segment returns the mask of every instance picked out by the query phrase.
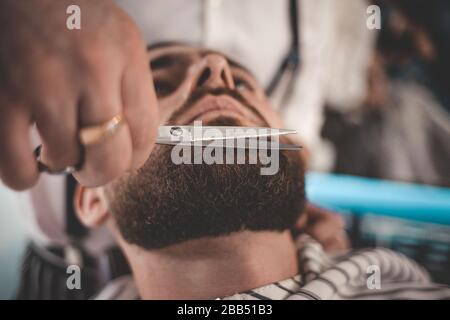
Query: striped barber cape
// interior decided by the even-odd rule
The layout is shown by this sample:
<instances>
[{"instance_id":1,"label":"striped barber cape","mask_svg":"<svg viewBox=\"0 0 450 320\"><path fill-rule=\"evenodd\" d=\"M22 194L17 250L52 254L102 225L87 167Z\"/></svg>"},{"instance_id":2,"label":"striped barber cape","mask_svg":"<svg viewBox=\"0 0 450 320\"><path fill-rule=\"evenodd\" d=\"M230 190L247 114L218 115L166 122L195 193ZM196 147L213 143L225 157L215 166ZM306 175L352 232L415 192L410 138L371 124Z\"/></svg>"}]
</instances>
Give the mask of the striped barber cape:
<instances>
[{"instance_id":1,"label":"striped barber cape","mask_svg":"<svg viewBox=\"0 0 450 320\"><path fill-rule=\"evenodd\" d=\"M258 288L226 297L218 297L224 300L318 300L389 299L450 299L450 287L433 283L428 274L422 267L402 254L383 248L376 248L353 251L343 255L332 257L324 252L321 245L308 236L302 236L297 240L299 269L299 274L291 278L286 279ZM105 300L117 300L140 299L137 289L131 275L126 275L114 280L105 287L94 299Z\"/></svg>"}]
</instances>

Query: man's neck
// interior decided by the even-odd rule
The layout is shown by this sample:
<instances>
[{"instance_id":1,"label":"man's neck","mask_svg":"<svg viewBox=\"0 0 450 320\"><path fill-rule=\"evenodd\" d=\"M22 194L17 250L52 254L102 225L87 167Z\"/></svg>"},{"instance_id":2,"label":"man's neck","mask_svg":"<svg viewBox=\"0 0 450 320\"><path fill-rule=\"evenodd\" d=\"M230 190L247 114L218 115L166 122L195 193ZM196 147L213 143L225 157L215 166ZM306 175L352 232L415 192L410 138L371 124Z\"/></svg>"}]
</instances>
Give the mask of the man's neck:
<instances>
[{"instance_id":1,"label":"man's neck","mask_svg":"<svg viewBox=\"0 0 450 320\"><path fill-rule=\"evenodd\" d=\"M253 232L245 231L226 236L193 240L161 249L148 251L125 243L121 240L121 245L126 253L133 271L135 280L142 299L212 299L226 296L263 286L284 279L294 276L297 272L297 263L295 246L288 231L282 232Z\"/></svg>"}]
</instances>

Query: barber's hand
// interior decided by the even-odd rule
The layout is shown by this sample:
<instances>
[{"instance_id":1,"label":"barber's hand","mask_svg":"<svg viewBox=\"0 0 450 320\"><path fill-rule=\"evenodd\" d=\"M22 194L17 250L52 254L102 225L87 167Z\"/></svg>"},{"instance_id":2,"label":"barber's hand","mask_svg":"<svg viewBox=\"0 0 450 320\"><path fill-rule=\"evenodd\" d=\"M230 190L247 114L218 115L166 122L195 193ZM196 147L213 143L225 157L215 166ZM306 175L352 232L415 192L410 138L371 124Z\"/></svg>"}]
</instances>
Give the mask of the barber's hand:
<instances>
[{"instance_id":1,"label":"barber's hand","mask_svg":"<svg viewBox=\"0 0 450 320\"><path fill-rule=\"evenodd\" d=\"M129 169L138 167L143 164L151 152L157 132L157 103L143 39L132 20L109 0L30 0L26 1L0 0L0 180L10 187L19 190L33 186L39 175L29 136L30 127L35 123L43 142L42 160L50 169L57 169L78 164L83 150L79 140L79 128L103 124L118 114L123 114L126 123L116 132L99 142L85 147L83 168L74 175L82 185L93 186L104 184ZM65 12L70 4L77 4L81 10L81 30L68 30L65 20L70 16Z\"/></svg>"},{"instance_id":2,"label":"barber's hand","mask_svg":"<svg viewBox=\"0 0 450 320\"><path fill-rule=\"evenodd\" d=\"M344 229L344 222L341 216L337 214L318 207L308 203L305 208L305 209L296 225L295 231L301 233L306 233L319 242L327 252L335 252L344 250L349 248L349 241Z\"/></svg>"}]
</instances>

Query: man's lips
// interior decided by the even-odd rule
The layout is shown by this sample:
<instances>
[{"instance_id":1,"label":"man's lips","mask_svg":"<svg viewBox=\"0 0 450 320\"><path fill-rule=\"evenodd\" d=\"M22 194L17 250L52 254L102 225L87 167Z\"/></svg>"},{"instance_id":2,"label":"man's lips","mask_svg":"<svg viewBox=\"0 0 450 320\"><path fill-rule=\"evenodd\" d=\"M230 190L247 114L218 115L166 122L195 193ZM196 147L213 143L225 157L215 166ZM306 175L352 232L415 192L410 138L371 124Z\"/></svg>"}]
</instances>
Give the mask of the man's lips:
<instances>
[{"instance_id":1,"label":"man's lips","mask_svg":"<svg viewBox=\"0 0 450 320\"><path fill-rule=\"evenodd\" d=\"M220 95L216 96L212 95L207 95L194 104L194 106L187 111L179 118L180 124L192 124L196 119L205 123L220 117L227 117L238 120L241 124L246 126L255 125L260 125L264 123L264 119L258 114L257 114L232 97L227 95Z\"/></svg>"}]
</instances>

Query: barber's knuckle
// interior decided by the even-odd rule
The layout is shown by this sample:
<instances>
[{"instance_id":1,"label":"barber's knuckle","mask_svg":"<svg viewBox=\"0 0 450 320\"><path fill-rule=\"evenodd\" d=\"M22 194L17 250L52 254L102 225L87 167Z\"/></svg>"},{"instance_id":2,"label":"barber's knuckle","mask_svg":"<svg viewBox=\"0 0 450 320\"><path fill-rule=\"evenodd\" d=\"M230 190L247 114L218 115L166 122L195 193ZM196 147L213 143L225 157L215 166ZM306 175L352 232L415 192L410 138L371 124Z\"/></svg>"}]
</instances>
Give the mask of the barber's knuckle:
<instances>
[{"instance_id":1,"label":"barber's knuckle","mask_svg":"<svg viewBox=\"0 0 450 320\"><path fill-rule=\"evenodd\" d=\"M122 102L121 103L120 80L120 72L116 65L109 67L102 62L100 63L95 63L84 76L82 88L84 98L82 102L90 104L88 108L115 108L115 110L120 110Z\"/></svg>"},{"instance_id":2,"label":"barber's knuckle","mask_svg":"<svg viewBox=\"0 0 450 320\"><path fill-rule=\"evenodd\" d=\"M89 169L88 171L93 173L93 176L95 176L97 185L102 185L107 183L119 176L129 169L130 161L123 157L116 157L119 159L107 159L109 160L99 162L99 161L90 160L89 165L88 163Z\"/></svg>"},{"instance_id":3,"label":"barber's knuckle","mask_svg":"<svg viewBox=\"0 0 450 320\"><path fill-rule=\"evenodd\" d=\"M101 52L102 50L95 45L93 45L90 49L86 48L87 49L82 49L82 52L80 56L80 66L83 72L83 76L89 78L97 75L101 72L103 68L105 68L108 62L108 56ZM87 81L84 78L83 81Z\"/></svg>"},{"instance_id":4,"label":"barber's knuckle","mask_svg":"<svg viewBox=\"0 0 450 320\"><path fill-rule=\"evenodd\" d=\"M121 128L114 136L103 141L86 147L85 151L86 159L81 173L82 177L88 177L89 180L94 180L97 185L105 184L126 171L129 170L131 163L131 144L124 128Z\"/></svg>"},{"instance_id":5,"label":"barber's knuckle","mask_svg":"<svg viewBox=\"0 0 450 320\"><path fill-rule=\"evenodd\" d=\"M53 168L58 168L64 166L76 164L79 156L77 132L77 127L76 110L74 104L68 102L64 104L63 99L53 98L50 97L39 104L40 109L35 119L44 146L42 154L46 164Z\"/></svg>"},{"instance_id":6,"label":"barber's knuckle","mask_svg":"<svg viewBox=\"0 0 450 320\"><path fill-rule=\"evenodd\" d=\"M95 126L99 125L108 121L113 117L121 113L122 106L119 102L114 99L112 94L102 94L100 97L100 95L95 99L93 99L86 103L82 109L82 114L80 115L82 120L82 127L87 126Z\"/></svg>"},{"instance_id":7,"label":"barber's knuckle","mask_svg":"<svg viewBox=\"0 0 450 320\"><path fill-rule=\"evenodd\" d=\"M49 135L45 140L44 144L43 155L46 164L53 168L59 168L65 166L75 165L79 162L80 152L78 142L76 138L73 133L63 133L56 131L52 132L48 132L47 135Z\"/></svg>"},{"instance_id":8,"label":"barber's knuckle","mask_svg":"<svg viewBox=\"0 0 450 320\"><path fill-rule=\"evenodd\" d=\"M109 71L101 71L103 70L101 66L97 66L97 67L89 71L89 74L85 75L81 97L82 97L80 105L81 107L81 121L83 122L85 116L89 116L93 114L98 115L100 119L91 119L89 120L104 121L108 120L108 118L113 116L122 109L122 103L120 99L120 93L118 85L116 84ZM89 123L89 125L94 125L99 123Z\"/></svg>"},{"instance_id":9,"label":"barber's knuckle","mask_svg":"<svg viewBox=\"0 0 450 320\"><path fill-rule=\"evenodd\" d=\"M37 117L36 120L39 123L44 123L48 125L55 125L62 122L65 122L63 116L73 112L71 109L71 104L68 102L72 100L70 96L65 95L64 92L52 92L51 87L50 89L44 88L42 90L42 96L38 97L35 104L38 109L40 110L36 110Z\"/></svg>"},{"instance_id":10,"label":"barber's knuckle","mask_svg":"<svg viewBox=\"0 0 450 320\"><path fill-rule=\"evenodd\" d=\"M55 119L60 119L62 114L67 114L68 112L72 112L74 102L77 98L77 93L78 91L74 84L69 81L66 71L59 74L54 73L43 77L41 83L36 85L36 91L32 98L35 106L39 108L38 113L44 112L53 117L55 115Z\"/></svg>"},{"instance_id":11,"label":"barber's knuckle","mask_svg":"<svg viewBox=\"0 0 450 320\"><path fill-rule=\"evenodd\" d=\"M12 165L11 168L6 169L2 168L0 171L0 180L6 185L14 190L21 191L26 189L32 186L37 182L38 176L35 168L25 166L17 167L21 164L17 163L16 165Z\"/></svg>"},{"instance_id":12,"label":"barber's knuckle","mask_svg":"<svg viewBox=\"0 0 450 320\"><path fill-rule=\"evenodd\" d=\"M157 117L150 113L148 113L144 116L140 116L137 120L130 123L130 129L132 132L133 142L133 146L138 148L142 147L146 148L154 144L156 139L157 131Z\"/></svg>"},{"instance_id":13,"label":"barber's knuckle","mask_svg":"<svg viewBox=\"0 0 450 320\"><path fill-rule=\"evenodd\" d=\"M39 61L36 61L36 65L34 68L39 71L40 74L62 74L66 73L70 70L71 64L75 61L69 57L70 56L65 55L61 52L56 53L54 52L49 52L39 58Z\"/></svg>"},{"instance_id":14,"label":"barber's knuckle","mask_svg":"<svg viewBox=\"0 0 450 320\"><path fill-rule=\"evenodd\" d=\"M135 41L140 40L141 35L136 25L132 19L129 16L125 15L122 18L122 23L120 27L123 32L123 37L127 39L129 41Z\"/></svg>"},{"instance_id":15,"label":"barber's knuckle","mask_svg":"<svg viewBox=\"0 0 450 320\"><path fill-rule=\"evenodd\" d=\"M71 96L66 96L63 94L52 95L43 97L35 104L36 108L35 113L35 120L39 131L46 133L51 133L51 138L58 140L66 140L69 134L71 139L74 134L76 129L76 104Z\"/></svg>"},{"instance_id":16,"label":"barber's knuckle","mask_svg":"<svg viewBox=\"0 0 450 320\"><path fill-rule=\"evenodd\" d=\"M147 59L147 52L144 40L141 34L134 24L126 24L123 30L123 40L121 44L121 48L123 49L123 53L128 57L134 57L131 59L129 61L132 61L136 59Z\"/></svg>"},{"instance_id":17,"label":"barber's knuckle","mask_svg":"<svg viewBox=\"0 0 450 320\"><path fill-rule=\"evenodd\" d=\"M76 145L72 145L68 146L66 142L65 145L56 142L56 145L46 149L45 154L45 161L48 166L52 168L59 168L67 166L73 166L77 164L79 160L79 153L78 149Z\"/></svg>"}]
</instances>

